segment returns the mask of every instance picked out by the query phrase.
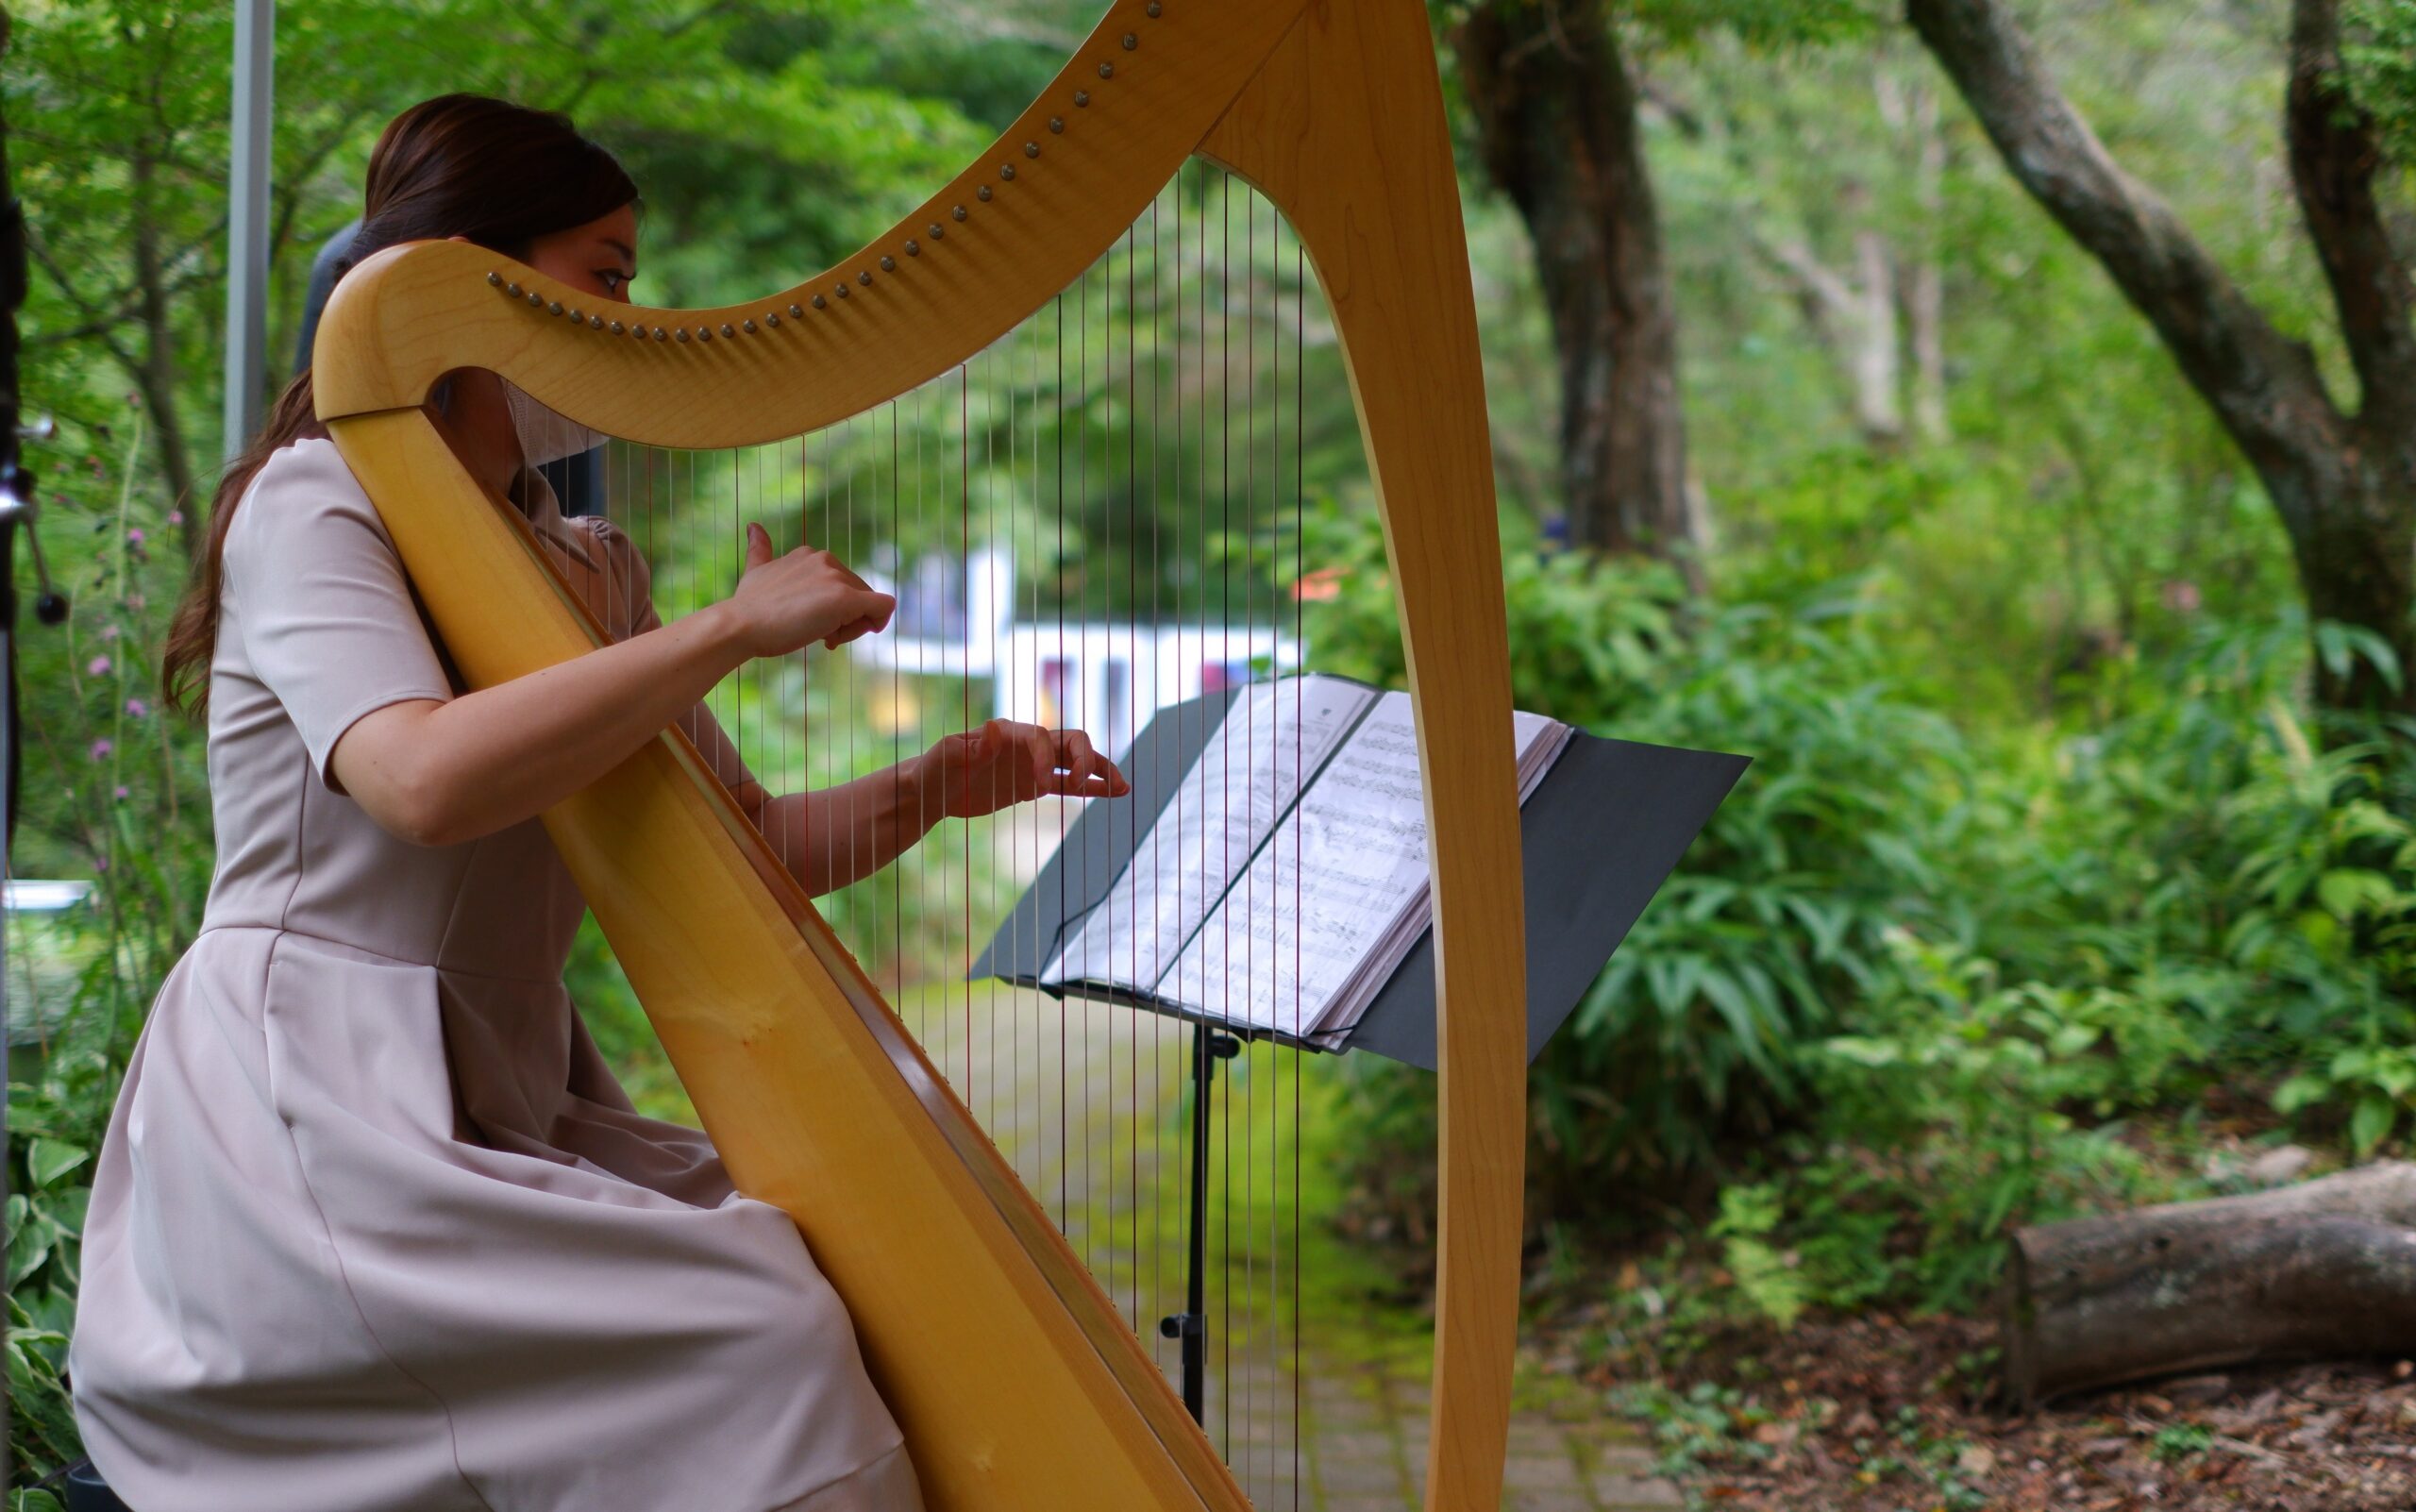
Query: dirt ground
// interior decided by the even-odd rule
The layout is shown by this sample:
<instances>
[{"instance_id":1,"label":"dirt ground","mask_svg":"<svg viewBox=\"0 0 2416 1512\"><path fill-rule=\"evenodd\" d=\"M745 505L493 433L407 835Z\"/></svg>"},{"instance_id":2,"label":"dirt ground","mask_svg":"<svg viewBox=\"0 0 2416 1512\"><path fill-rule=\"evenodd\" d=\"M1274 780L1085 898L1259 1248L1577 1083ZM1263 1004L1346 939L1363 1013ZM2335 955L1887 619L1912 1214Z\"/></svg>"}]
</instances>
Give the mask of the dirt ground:
<instances>
[{"instance_id":1,"label":"dirt ground","mask_svg":"<svg viewBox=\"0 0 2416 1512\"><path fill-rule=\"evenodd\" d=\"M1664 1378L1685 1408L1682 1424L1663 1427L1663 1442L1693 1445L1695 1467L1679 1477L1693 1500L1740 1512L1955 1512L1982 1508L2023 1512L2117 1512L2252 1508L2282 1512L2408 1512L2416 1507L2416 1362L2391 1360L2271 1366L2175 1379L2056 1402L2025 1418L1991 1404L1993 1326L1966 1319L1904 1319L1878 1314L1829 1321L1804 1320L1785 1336L1739 1333L1700 1352L1686 1373ZM1576 1373L1613 1395L1634 1362L1602 1361Z\"/></svg>"}]
</instances>

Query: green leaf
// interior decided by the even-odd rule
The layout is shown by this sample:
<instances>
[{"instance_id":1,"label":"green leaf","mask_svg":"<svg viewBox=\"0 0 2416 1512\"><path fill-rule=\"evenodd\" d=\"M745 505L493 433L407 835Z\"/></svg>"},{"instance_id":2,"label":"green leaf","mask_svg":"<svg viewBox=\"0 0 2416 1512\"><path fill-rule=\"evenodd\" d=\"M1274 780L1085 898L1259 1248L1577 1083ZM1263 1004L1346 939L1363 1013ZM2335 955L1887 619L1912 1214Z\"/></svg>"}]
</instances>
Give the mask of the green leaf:
<instances>
[{"instance_id":1,"label":"green leaf","mask_svg":"<svg viewBox=\"0 0 2416 1512\"><path fill-rule=\"evenodd\" d=\"M2326 668L2336 679L2349 676L2355 660L2363 659L2373 665L2391 691L2398 692L2403 675L2396 655L2387 641L2372 630L2333 621L2319 621L2314 628L2314 638L2320 658Z\"/></svg>"},{"instance_id":2,"label":"green leaf","mask_svg":"<svg viewBox=\"0 0 2416 1512\"><path fill-rule=\"evenodd\" d=\"M2087 1050L2101 1038L2102 1030L2093 1024L2065 1024L2054 1032L2049 1042L2049 1049L2054 1055L2060 1058L2073 1056Z\"/></svg>"},{"instance_id":3,"label":"green leaf","mask_svg":"<svg viewBox=\"0 0 2416 1512\"><path fill-rule=\"evenodd\" d=\"M2319 1072L2302 1071L2289 1078L2275 1090L2271 1100L2277 1113L2289 1115L2322 1101L2332 1088L2332 1082Z\"/></svg>"},{"instance_id":4,"label":"green leaf","mask_svg":"<svg viewBox=\"0 0 2416 1512\"><path fill-rule=\"evenodd\" d=\"M29 1174L36 1187L48 1187L62 1176L84 1163L89 1157L89 1151L82 1147L43 1137L36 1137L28 1143L25 1158Z\"/></svg>"},{"instance_id":5,"label":"green leaf","mask_svg":"<svg viewBox=\"0 0 2416 1512\"><path fill-rule=\"evenodd\" d=\"M2391 1131L2397 1118L2398 1105L2388 1094L2376 1089L2370 1089L2360 1097L2351 1121L2351 1136L2356 1151L2362 1156L2372 1151Z\"/></svg>"},{"instance_id":6,"label":"green leaf","mask_svg":"<svg viewBox=\"0 0 2416 1512\"><path fill-rule=\"evenodd\" d=\"M36 1208L15 1230L8 1241L7 1260L7 1284L12 1291L36 1271L50 1256L54 1244L60 1235L58 1226Z\"/></svg>"},{"instance_id":7,"label":"green leaf","mask_svg":"<svg viewBox=\"0 0 2416 1512\"><path fill-rule=\"evenodd\" d=\"M2309 910L2299 914L2295 921L2301 935L2319 950L2329 952L2340 940L2340 923L2332 914Z\"/></svg>"},{"instance_id":8,"label":"green leaf","mask_svg":"<svg viewBox=\"0 0 2416 1512\"><path fill-rule=\"evenodd\" d=\"M2380 872L2362 868L2342 868L2324 872L2316 884L2317 898L2325 911L2342 921L2350 921L2369 908L2378 913L2392 905L2398 895L2390 879Z\"/></svg>"},{"instance_id":9,"label":"green leaf","mask_svg":"<svg viewBox=\"0 0 2416 1512\"><path fill-rule=\"evenodd\" d=\"M1901 1047L1894 1041L1866 1036L1844 1035L1828 1037L1820 1043L1824 1050L1839 1059L1869 1067L1882 1067L1900 1064L1904 1058Z\"/></svg>"}]
</instances>

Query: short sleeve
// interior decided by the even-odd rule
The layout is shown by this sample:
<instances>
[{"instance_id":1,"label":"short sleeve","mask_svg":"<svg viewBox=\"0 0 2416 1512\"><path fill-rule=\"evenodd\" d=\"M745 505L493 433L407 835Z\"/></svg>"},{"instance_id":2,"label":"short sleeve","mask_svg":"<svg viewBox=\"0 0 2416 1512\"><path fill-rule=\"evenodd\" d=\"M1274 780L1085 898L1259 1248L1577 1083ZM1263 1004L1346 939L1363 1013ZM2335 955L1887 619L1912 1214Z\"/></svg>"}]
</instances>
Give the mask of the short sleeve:
<instances>
[{"instance_id":1,"label":"short sleeve","mask_svg":"<svg viewBox=\"0 0 2416 1512\"><path fill-rule=\"evenodd\" d=\"M243 649L255 674L283 706L323 782L340 792L327 764L338 739L363 715L397 702L452 697L452 688L411 596L396 551L379 517L330 442L305 442L273 455L238 510L224 548L226 582Z\"/></svg>"},{"instance_id":2,"label":"short sleeve","mask_svg":"<svg viewBox=\"0 0 2416 1512\"><path fill-rule=\"evenodd\" d=\"M622 529L598 516L581 516L565 524L592 537L596 572L581 585L590 610L614 639L625 639L659 628L662 623L650 595L650 571L644 555ZM734 795L760 827L760 807L769 797L744 761L735 745L704 703L698 702L677 721L714 775Z\"/></svg>"}]
</instances>

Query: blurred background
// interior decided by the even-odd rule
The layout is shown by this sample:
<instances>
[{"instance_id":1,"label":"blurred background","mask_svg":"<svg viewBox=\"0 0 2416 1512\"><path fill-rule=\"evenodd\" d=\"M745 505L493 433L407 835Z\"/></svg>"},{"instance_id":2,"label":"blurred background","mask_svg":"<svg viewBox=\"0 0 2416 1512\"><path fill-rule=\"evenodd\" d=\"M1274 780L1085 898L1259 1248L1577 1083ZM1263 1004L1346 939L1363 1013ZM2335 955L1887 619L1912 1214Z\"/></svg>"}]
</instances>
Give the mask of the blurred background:
<instances>
[{"instance_id":1,"label":"blurred background","mask_svg":"<svg viewBox=\"0 0 2416 1512\"><path fill-rule=\"evenodd\" d=\"M1498 463L1517 701L1605 735L1750 753L1756 763L1535 1071L1524 1403L1553 1420L1622 1424L1646 1494L1808 1507L2174 1504L2340 1454L2383 1470L2307 1506L2398 1506L2416 1464L2369 1450L2416 1437L2408 1374L2290 1377L2258 1411L2159 1399L2013 1423L1987 1405L2001 1347L1986 1325L2017 1227L2259 1186L2407 1152L2416 1123L2416 361L2407 272L2416 252L2416 5L2408 0L1493 0L1430 7L1455 121ZM22 635L27 746L7 933L12 1485L76 1455L56 1384L91 1160L149 997L195 928L213 857L200 733L158 714L156 650L223 455L232 15L183 0L51 0L19 8L0 83L32 250L23 393L60 431L41 454L51 565L76 602L67 626ZM288 0L277 8L264 395L289 378L315 255L358 211L364 158L386 119L425 95L466 88L567 110L627 162L646 194L640 300L701 305L780 289L854 250L980 150L1079 44L1098 8L1054 1ZM1251 587L1226 616L1269 633L1237 679L1285 658L1384 682L1401 670L1364 460L1332 335L1296 287L1274 299L1266 360L1296 381L1304 529L1283 544L1170 520L1166 593L1243 560ZM1318 1080L1307 1219L1333 1259L1319 1306L1352 1324L1336 1358L1390 1358L1430 1301L1432 1079L1355 1058ZM884 764L986 714L1009 670L840 658L811 688L816 782ZM995 573L1038 615L1132 610L1107 484L1052 542L1007 524L987 557L898 554L868 564L961 615ZM644 1107L680 1117L685 1102L594 930L572 963L572 990ZM876 968L903 994L964 955L948 879L990 864L945 832L886 886L934 901ZM841 446L765 495L844 519L853 465ZM1054 424L1110 466L1144 420L1103 400ZM1084 668L1031 662L1024 697L1062 699ZM658 578L710 597L713 563L657 563ZM2330 1390L2368 1405L2294 1444ZM1264 277L1292 277L1288 246L1267 239Z\"/></svg>"}]
</instances>

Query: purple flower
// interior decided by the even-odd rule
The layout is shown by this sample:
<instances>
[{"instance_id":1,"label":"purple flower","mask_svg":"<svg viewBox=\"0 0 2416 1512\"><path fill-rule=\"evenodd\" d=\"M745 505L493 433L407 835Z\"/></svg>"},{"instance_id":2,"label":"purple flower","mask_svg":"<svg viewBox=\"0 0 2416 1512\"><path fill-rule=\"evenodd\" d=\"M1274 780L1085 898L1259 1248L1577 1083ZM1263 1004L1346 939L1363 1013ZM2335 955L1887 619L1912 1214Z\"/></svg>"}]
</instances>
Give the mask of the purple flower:
<instances>
[{"instance_id":1,"label":"purple flower","mask_svg":"<svg viewBox=\"0 0 2416 1512\"><path fill-rule=\"evenodd\" d=\"M184 515L182 510L172 510L166 517L166 523L172 526L181 526L184 522Z\"/></svg>"},{"instance_id":2,"label":"purple flower","mask_svg":"<svg viewBox=\"0 0 2416 1512\"><path fill-rule=\"evenodd\" d=\"M126 540L129 545L138 546L143 544L145 537L145 531L141 527L130 527L126 532Z\"/></svg>"},{"instance_id":3,"label":"purple flower","mask_svg":"<svg viewBox=\"0 0 2416 1512\"><path fill-rule=\"evenodd\" d=\"M147 717L148 708L146 701L138 697L127 699L125 710L128 715L137 718Z\"/></svg>"},{"instance_id":4,"label":"purple flower","mask_svg":"<svg viewBox=\"0 0 2416 1512\"><path fill-rule=\"evenodd\" d=\"M102 640L112 641L119 637L121 628L113 623L103 627L100 632Z\"/></svg>"},{"instance_id":5,"label":"purple flower","mask_svg":"<svg viewBox=\"0 0 2416 1512\"><path fill-rule=\"evenodd\" d=\"M107 737L94 740L90 749L90 758L95 762L105 761L110 757L114 748L113 742Z\"/></svg>"},{"instance_id":6,"label":"purple flower","mask_svg":"<svg viewBox=\"0 0 2416 1512\"><path fill-rule=\"evenodd\" d=\"M101 655L93 657L87 666L87 675L96 678L106 676L111 671L113 664L108 655Z\"/></svg>"},{"instance_id":7,"label":"purple flower","mask_svg":"<svg viewBox=\"0 0 2416 1512\"><path fill-rule=\"evenodd\" d=\"M128 787L121 784L114 788L114 798L119 800L125 800L131 795Z\"/></svg>"},{"instance_id":8,"label":"purple flower","mask_svg":"<svg viewBox=\"0 0 2416 1512\"><path fill-rule=\"evenodd\" d=\"M94 865L96 871L106 873L109 868L109 863L107 857L102 857L95 860Z\"/></svg>"}]
</instances>

